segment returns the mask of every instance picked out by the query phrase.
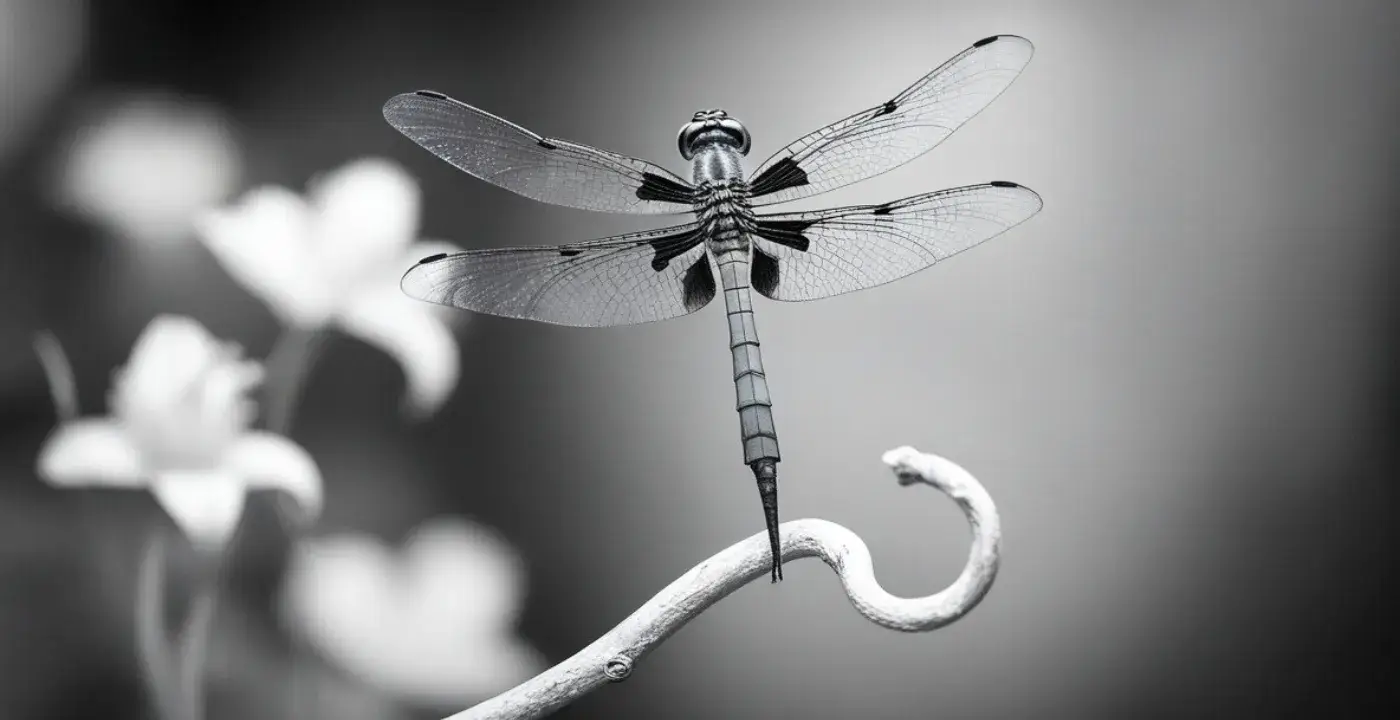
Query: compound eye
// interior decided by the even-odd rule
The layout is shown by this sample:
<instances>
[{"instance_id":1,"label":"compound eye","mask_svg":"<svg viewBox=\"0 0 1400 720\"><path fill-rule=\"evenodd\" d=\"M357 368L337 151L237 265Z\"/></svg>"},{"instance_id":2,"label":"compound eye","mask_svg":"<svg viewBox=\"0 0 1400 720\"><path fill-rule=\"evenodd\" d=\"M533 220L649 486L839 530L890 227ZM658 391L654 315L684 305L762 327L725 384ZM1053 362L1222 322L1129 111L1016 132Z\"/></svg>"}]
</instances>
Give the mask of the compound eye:
<instances>
[{"instance_id":1,"label":"compound eye","mask_svg":"<svg viewBox=\"0 0 1400 720\"><path fill-rule=\"evenodd\" d=\"M694 138L696 127L695 123L688 123L680 129L678 136L678 149L681 155L685 160L689 160L693 159L692 144Z\"/></svg>"},{"instance_id":2,"label":"compound eye","mask_svg":"<svg viewBox=\"0 0 1400 720\"><path fill-rule=\"evenodd\" d=\"M751 135L744 125L736 120L727 118L719 122L720 126L740 140L738 150L741 155L747 155L751 147Z\"/></svg>"}]
</instances>

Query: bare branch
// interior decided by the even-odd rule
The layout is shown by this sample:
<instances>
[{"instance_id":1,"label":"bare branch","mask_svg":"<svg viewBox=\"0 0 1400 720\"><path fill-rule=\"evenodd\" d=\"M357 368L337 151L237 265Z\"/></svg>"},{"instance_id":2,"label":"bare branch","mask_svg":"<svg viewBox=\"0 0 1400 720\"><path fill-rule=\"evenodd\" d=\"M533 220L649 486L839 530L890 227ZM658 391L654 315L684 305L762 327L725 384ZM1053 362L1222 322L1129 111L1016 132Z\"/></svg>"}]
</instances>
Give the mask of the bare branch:
<instances>
[{"instance_id":1,"label":"bare branch","mask_svg":"<svg viewBox=\"0 0 1400 720\"><path fill-rule=\"evenodd\" d=\"M783 560L816 556L837 572L853 605L863 616L884 627L906 632L929 631L951 623L975 607L990 588L998 568L1001 531L997 511L989 495L970 473L948 460L904 447L886 453L883 458L904 486L922 482L945 492L964 510L974 535L968 562L958 579L941 592L921 598L900 598L887 593L876 581L868 548L858 536L842 526L820 519L802 519L781 524ZM748 583L769 573L770 555L766 532L760 532L707 559L664 589L615 628L573 656L527 682L446 720L475 720L542 717L609 682L624 680L642 657L713 604Z\"/></svg>"}]
</instances>

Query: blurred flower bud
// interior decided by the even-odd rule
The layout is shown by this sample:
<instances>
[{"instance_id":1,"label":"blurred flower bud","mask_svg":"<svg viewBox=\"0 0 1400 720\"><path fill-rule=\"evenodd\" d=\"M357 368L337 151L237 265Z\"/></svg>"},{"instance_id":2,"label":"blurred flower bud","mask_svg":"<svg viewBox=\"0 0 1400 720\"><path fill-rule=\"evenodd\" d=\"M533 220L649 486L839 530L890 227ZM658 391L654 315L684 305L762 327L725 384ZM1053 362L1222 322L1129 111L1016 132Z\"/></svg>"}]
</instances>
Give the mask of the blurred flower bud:
<instances>
[{"instance_id":1,"label":"blurred flower bud","mask_svg":"<svg viewBox=\"0 0 1400 720\"><path fill-rule=\"evenodd\" d=\"M46 481L61 487L100 485L123 487L149 487L169 515L197 545L222 548L237 526L248 489L269 488L287 492L313 518L321 505L321 479L315 463L303 449L282 436L249 430L256 408L246 394L262 380L260 364L242 359L238 346L217 341L200 323L186 317L162 316L152 321L137 341L128 364L116 372L110 399L112 417L79 419L61 424L41 449L37 470Z\"/></svg>"}]
</instances>

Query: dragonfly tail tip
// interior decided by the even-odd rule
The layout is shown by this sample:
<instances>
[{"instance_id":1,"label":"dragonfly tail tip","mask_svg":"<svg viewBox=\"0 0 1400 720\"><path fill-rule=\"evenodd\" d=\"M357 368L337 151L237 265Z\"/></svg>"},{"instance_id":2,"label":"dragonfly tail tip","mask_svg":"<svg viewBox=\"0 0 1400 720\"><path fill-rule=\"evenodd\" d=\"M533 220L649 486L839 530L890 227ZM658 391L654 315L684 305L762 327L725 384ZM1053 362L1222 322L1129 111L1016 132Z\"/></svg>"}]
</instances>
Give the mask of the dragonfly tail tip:
<instances>
[{"instance_id":1,"label":"dragonfly tail tip","mask_svg":"<svg viewBox=\"0 0 1400 720\"><path fill-rule=\"evenodd\" d=\"M777 485L776 459L764 458L754 462L751 466L757 482L764 511L769 539L772 560L771 573L771 582L775 583L783 580L781 549L778 526Z\"/></svg>"}]
</instances>

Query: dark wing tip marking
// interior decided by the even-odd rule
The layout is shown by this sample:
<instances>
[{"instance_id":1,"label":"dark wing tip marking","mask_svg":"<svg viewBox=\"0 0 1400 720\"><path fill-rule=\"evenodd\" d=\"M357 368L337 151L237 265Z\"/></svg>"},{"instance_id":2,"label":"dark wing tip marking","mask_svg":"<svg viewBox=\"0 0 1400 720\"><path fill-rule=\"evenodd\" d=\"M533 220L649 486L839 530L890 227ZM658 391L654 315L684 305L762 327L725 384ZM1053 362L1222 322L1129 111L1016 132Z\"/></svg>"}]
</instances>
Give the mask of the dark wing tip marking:
<instances>
[{"instance_id":1,"label":"dark wing tip marking","mask_svg":"<svg viewBox=\"0 0 1400 720\"><path fill-rule=\"evenodd\" d=\"M1032 43L1026 38L1015 34L1002 34L982 39L975 43L972 48L980 48L998 41L1011 45L1022 44L1028 49L1033 51L1034 47Z\"/></svg>"},{"instance_id":2,"label":"dark wing tip marking","mask_svg":"<svg viewBox=\"0 0 1400 720\"><path fill-rule=\"evenodd\" d=\"M430 90L418 90L396 95L387 100L382 108L382 114L386 121L401 132L408 134L405 128L410 121L404 116L410 116L420 108L422 99L447 103L456 103L448 95Z\"/></svg>"},{"instance_id":3,"label":"dark wing tip marking","mask_svg":"<svg viewBox=\"0 0 1400 720\"><path fill-rule=\"evenodd\" d=\"M888 215L893 211L893 203L887 203L877 207L870 213L877 216Z\"/></svg>"},{"instance_id":4,"label":"dark wing tip marking","mask_svg":"<svg viewBox=\"0 0 1400 720\"><path fill-rule=\"evenodd\" d=\"M559 254L564 257L573 257L579 255L582 251L578 249L563 247L559 248Z\"/></svg>"},{"instance_id":5,"label":"dark wing tip marking","mask_svg":"<svg viewBox=\"0 0 1400 720\"><path fill-rule=\"evenodd\" d=\"M871 117L879 117L883 115L892 114L898 108L898 104L893 100L887 100L877 112Z\"/></svg>"},{"instance_id":6,"label":"dark wing tip marking","mask_svg":"<svg viewBox=\"0 0 1400 720\"><path fill-rule=\"evenodd\" d=\"M1032 211L1033 214L1043 207L1044 202L1040 195L1035 191L1023 185L1009 181L991 181L988 185L992 187L1021 190L1022 194L1034 199L1037 209Z\"/></svg>"},{"instance_id":7,"label":"dark wing tip marking","mask_svg":"<svg viewBox=\"0 0 1400 720\"><path fill-rule=\"evenodd\" d=\"M538 145L543 148L549 150L559 150L558 146L553 144L549 142L544 138L540 138L537 142Z\"/></svg>"},{"instance_id":8,"label":"dark wing tip marking","mask_svg":"<svg viewBox=\"0 0 1400 720\"><path fill-rule=\"evenodd\" d=\"M430 302L439 302L432 291L432 283L425 279L423 267L433 261L445 258L447 254L437 254L423 259L406 271L401 277L399 283L400 291L413 299Z\"/></svg>"}]
</instances>

